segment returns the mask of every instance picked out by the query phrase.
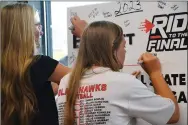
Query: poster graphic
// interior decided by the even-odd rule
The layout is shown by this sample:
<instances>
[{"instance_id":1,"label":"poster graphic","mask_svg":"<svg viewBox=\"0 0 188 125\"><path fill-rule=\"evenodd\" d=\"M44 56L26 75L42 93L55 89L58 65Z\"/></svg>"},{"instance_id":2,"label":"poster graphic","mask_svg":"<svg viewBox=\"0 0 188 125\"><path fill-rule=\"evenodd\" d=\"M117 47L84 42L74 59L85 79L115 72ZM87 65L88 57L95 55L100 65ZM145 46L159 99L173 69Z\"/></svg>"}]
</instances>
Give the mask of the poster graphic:
<instances>
[{"instance_id":1,"label":"poster graphic","mask_svg":"<svg viewBox=\"0 0 188 125\"><path fill-rule=\"evenodd\" d=\"M188 32L188 2L166 2L165 0L161 0L154 2L143 2L138 0L136 1L121 1L105 3L101 4L91 5L76 7L72 7L68 9L68 25L67 27L71 25L70 18L72 15L72 13L76 13L81 19L85 20L89 23L95 21L104 20L111 21L117 24L122 27L125 40L127 41L126 49L126 56L124 66L121 72L131 73L136 70L141 70L141 74L138 79L149 88L152 88L152 84L148 76L137 63L137 61L140 55L145 52L150 52L156 55L160 60L162 67L162 71L164 78L176 97L180 108L180 118L179 122L173 125L187 125L187 66ZM68 51L69 65L70 67L74 66L79 48L80 39L72 35L71 30L68 33ZM143 120L138 120L137 124L142 125L151 125ZM91 92L86 95L80 95L81 98L88 97L92 97ZM87 102L78 102L79 105ZM92 98L87 100L92 103ZM78 120L81 120L81 116L79 116ZM85 106L78 108L79 109Z\"/></svg>"}]
</instances>

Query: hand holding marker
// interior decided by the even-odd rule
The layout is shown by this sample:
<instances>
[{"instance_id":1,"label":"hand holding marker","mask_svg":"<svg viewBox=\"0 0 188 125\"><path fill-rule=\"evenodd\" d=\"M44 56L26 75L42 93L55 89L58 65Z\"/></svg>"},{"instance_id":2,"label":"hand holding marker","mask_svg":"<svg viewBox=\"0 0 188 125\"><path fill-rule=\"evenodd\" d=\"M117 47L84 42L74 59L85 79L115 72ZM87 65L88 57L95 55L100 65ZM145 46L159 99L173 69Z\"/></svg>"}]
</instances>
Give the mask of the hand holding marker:
<instances>
[{"instance_id":1,"label":"hand holding marker","mask_svg":"<svg viewBox=\"0 0 188 125\"><path fill-rule=\"evenodd\" d=\"M74 31L75 29L73 25L73 24L67 28L70 29L68 30ZM73 22L71 21L74 17L75 16L71 16L70 21Z\"/></svg>"},{"instance_id":2,"label":"hand holding marker","mask_svg":"<svg viewBox=\"0 0 188 125\"><path fill-rule=\"evenodd\" d=\"M81 20L78 16L73 16L73 18L72 16L70 20L72 24L72 25L67 28L72 32L73 36L74 35L78 37L79 38L80 38L86 26L88 25L86 21L85 20Z\"/></svg>"},{"instance_id":3,"label":"hand holding marker","mask_svg":"<svg viewBox=\"0 0 188 125\"><path fill-rule=\"evenodd\" d=\"M137 63L141 65L142 64L145 62L143 60L139 60ZM154 56L156 56L156 54L154 53L151 54Z\"/></svg>"},{"instance_id":4,"label":"hand holding marker","mask_svg":"<svg viewBox=\"0 0 188 125\"><path fill-rule=\"evenodd\" d=\"M75 29L73 25L72 25L68 27L69 30L74 31L74 29Z\"/></svg>"},{"instance_id":5,"label":"hand holding marker","mask_svg":"<svg viewBox=\"0 0 188 125\"><path fill-rule=\"evenodd\" d=\"M152 76L154 72L161 72L161 65L159 59L155 56L158 56L154 53L148 53L149 52L142 54L142 55L139 59L138 64L142 65L141 66L150 77ZM154 92L154 89L151 85L150 87L150 83L147 82L146 85L148 88L149 89ZM144 62L145 60L145 64Z\"/></svg>"}]
</instances>

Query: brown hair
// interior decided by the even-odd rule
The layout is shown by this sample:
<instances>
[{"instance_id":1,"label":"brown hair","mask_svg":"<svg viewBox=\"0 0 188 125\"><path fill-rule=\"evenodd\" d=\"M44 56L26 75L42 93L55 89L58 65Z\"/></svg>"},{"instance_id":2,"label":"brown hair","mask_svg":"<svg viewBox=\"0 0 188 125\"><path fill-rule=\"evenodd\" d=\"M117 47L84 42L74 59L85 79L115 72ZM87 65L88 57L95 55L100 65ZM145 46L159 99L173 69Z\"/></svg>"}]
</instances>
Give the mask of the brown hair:
<instances>
[{"instance_id":1,"label":"brown hair","mask_svg":"<svg viewBox=\"0 0 188 125\"><path fill-rule=\"evenodd\" d=\"M84 72L88 69L89 69L94 65L106 67L112 68L110 69L114 71L119 71L119 64L114 55L114 51L118 48L122 40L123 33L122 28L114 23L106 21L98 21L90 24L85 30L81 38L80 46L77 59L76 62L75 67L72 72L70 78L69 83L69 87L68 85L69 91L67 97L66 107L65 110L66 114L65 119L65 124L68 125L72 125L74 122L74 105L76 100L78 89L80 85L80 81Z\"/></svg>"},{"instance_id":2,"label":"brown hair","mask_svg":"<svg viewBox=\"0 0 188 125\"><path fill-rule=\"evenodd\" d=\"M15 4L8 5L1 9L1 51L2 55L1 66L1 82L2 104L1 102L2 110L2 125L14 125L12 124L28 125L32 116L34 112L36 102L36 98L31 84L29 70L32 63L36 58L33 56L34 50L34 25L34 11L32 7L26 4L22 3L17 3Z\"/></svg>"}]
</instances>

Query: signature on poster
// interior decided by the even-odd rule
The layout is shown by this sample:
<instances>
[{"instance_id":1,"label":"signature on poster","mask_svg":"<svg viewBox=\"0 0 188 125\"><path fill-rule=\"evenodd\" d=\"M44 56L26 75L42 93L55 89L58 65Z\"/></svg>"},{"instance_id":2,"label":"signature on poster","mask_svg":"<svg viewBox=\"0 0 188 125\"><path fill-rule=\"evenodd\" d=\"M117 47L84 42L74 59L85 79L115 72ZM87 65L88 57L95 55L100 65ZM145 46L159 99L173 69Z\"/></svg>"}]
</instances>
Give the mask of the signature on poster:
<instances>
[{"instance_id":1,"label":"signature on poster","mask_svg":"<svg viewBox=\"0 0 188 125\"><path fill-rule=\"evenodd\" d=\"M142 10L143 12L142 7L139 0L135 1L118 1L117 4L119 4L119 8L116 12L115 10L115 17L131 13L142 12Z\"/></svg>"},{"instance_id":2,"label":"signature on poster","mask_svg":"<svg viewBox=\"0 0 188 125\"><path fill-rule=\"evenodd\" d=\"M163 9L164 9L165 5L166 7L166 2L164 0L160 0L159 2L158 0L158 8Z\"/></svg>"},{"instance_id":3,"label":"signature on poster","mask_svg":"<svg viewBox=\"0 0 188 125\"><path fill-rule=\"evenodd\" d=\"M69 56L68 60L69 58L69 64L71 65L75 62L76 58L76 56L74 52L71 52L73 53Z\"/></svg>"},{"instance_id":4,"label":"signature on poster","mask_svg":"<svg viewBox=\"0 0 188 125\"><path fill-rule=\"evenodd\" d=\"M112 13L108 12L104 12L102 13L104 16L104 18L112 17Z\"/></svg>"},{"instance_id":5,"label":"signature on poster","mask_svg":"<svg viewBox=\"0 0 188 125\"><path fill-rule=\"evenodd\" d=\"M178 5L174 5L170 8L174 10L174 11L178 9L180 7Z\"/></svg>"},{"instance_id":6,"label":"signature on poster","mask_svg":"<svg viewBox=\"0 0 188 125\"><path fill-rule=\"evenodd\" d=\"M87 16L90 18L95 18L99 13L98 9L96 8L94 8L90 14Z\"/></svg>"},{"instance_id":7,"label":"signature on poster","mask_svg":"<svg viewBox=\"0 0 188 125\"><path fill-rule=\"evenodd\" d=\"M70 10L70 15L71 17L75 16L79 16L77 14L77 12L72 12L72 10Z\"/></svg>"},{"instance_id":8,"label":"signature on poster","mask_svg":"<svg viewBox=\"0 0 188 125\"><path fill-rule=\"evenodd\" d=\"M125 28L126 27L130 25L130 21L128 20L124 21Z\"/></svg>"}]
</instances>

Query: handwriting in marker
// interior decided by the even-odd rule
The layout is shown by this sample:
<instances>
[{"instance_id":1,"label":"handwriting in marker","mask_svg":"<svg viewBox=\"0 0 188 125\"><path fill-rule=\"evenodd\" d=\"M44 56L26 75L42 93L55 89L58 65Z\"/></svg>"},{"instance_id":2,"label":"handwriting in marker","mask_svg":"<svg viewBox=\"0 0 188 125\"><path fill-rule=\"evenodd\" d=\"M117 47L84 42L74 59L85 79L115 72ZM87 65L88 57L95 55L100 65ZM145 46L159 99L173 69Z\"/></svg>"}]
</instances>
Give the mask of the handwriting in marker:
<instances>
[{"instance_id":1,"label":"handwriting in marker","mask_svg":"<svg viewBox=\"0 0 188 125\"><path fill-rule=\"evenodd\" d=\"M130 21L129 20L125 20L127 21L124 21L124 26L126 27L130 25Z\"/></svg>"},{"instance_id":2,"label":"handwriting in marker","mask_svg":"<svg viewBox=\"0 0 188 125\"><path fill-rule=\"evenodd\" d=\"M170 8L173 9L174 11L177 10L179 7L177 5L174 5Z\"/></svg>"},{"instance_id":3,"label":"handwriting in marker","mask_svg":"<svg viewBox=\"0 0 188 125\"><path fill-rule=\"evenodd\" d=\"M68 61L69 59L69 64L71 65L75 62L76 58L76 56L74 52L71 52L73 53L69 56Z\"/></svg>"},{"instance_id":4,"label":"handwriting in marker","mask_svg":"<svg viewBox=\"0 0 188 125\"><path fill-rule=\"evenodd\" d=\"M91 11L93 12L89 12L91 13L87 16L90 18L95 18L99 13L98 9L96 8L95 8Z\"/></svg>"},{"instance_id":5,"label":"handwriting in marker","mask_svg":"<svg viewBox=\"0 0 188 125\"><path fill-rule=\"evenodd\" d=\"M79 16L77 14L77 12L72 12L72 10L70 10L70 15L71 17L75 16Z\"/></svg>"},{"instance_id":6,"label":"handwriting in marker","mask_svg":"<svg viewBox=\"0 0 188 125\"><path fill-rule=\"evenodd\" d=\"M104 17L105 18L112 17L112 13L108 12L104 12L102 13Z\"/></svg>"},{"instance_id":7,"label":"handwriting in marker","mask_svg":"<svg viewBox=\"0 0 188 125\"><path fill-rule=\"evenodd\" d=\"M164 9L165 5L166 7L166 2L164 0L160 0L159 2L158 0L158 8L163 9Z\"/></svg>"},{"instance_id":8,"label":"handwriting in marker","mask_svg":"<svg viewBox=\"0 0 188 125\"><path fill-rule=\"evenodd\" d=\"M117 4L119 4L119 9L118 10L113 13L115 13L115 17L131 13L142 12L143 11L139 0L135 1L127 1L129 2L125 1L118 1Z\"/></svg>"}]
</instances>

